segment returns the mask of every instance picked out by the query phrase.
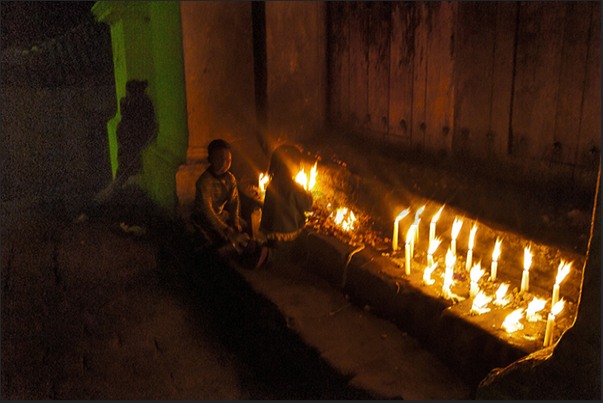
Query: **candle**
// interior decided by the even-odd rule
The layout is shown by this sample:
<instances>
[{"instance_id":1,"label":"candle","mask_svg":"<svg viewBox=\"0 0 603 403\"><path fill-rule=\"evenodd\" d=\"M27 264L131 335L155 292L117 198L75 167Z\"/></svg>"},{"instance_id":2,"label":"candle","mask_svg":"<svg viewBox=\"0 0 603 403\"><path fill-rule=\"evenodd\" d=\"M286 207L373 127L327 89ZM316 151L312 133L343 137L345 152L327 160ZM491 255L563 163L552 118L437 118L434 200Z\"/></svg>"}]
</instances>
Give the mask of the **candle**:
<instances>
[{"instance_id":1,"label":"candle","mask_svg":"<svg viewBox=\"0 0 603 403\"><path fill-rule=\"evenodd\" d=\"M410 244L410 252L411 258L414 257L414 248L415 236L417 229L417 227L414 223L410 226L409 231L409 235L412 231L412 237L409 239L407 238L406 242Z\"/></svg>"},{"instance_id":2,"label":"candle","mask_svg":"<svg viewBox=\"0 0 603 403\"><path fill-rule=\"evenodd\" d=\"M414 233L416 242L418 242L419 232L420 215L420 213L421 215L425 208L425 205L424 205L416 212L415 216L415 220L413 224L415 227Z\"/></svg>"},{"instance_id":3,"label":"candle","mask_svg":"<svg viewBox=\"0 0 603 403\"><path fill-rule=\"evenodd\" d=\"M509 286L510 285L502 283L496 293L496 298L494 302L494 304L498 306L503 307L509 303L510 302L510 298L504 298Z\"/></svg>"},{"instance_id":4,"label":"candle","mask_svg":"<svg viewBox=\"0 0 603 403\"><path fill-rule=\"evenodd\" d=\"M466 264L466 270L469 271L471 267L472 263L472 250L474 246L475 234L477 230L477 225L474 225L471 230L470 233L468 249Z\"/></svg>"},{"instance_id":5,"label":"candle","mask_svg":"<svg viewBox=\"0 0 603 403\"><path fill-rule=\"evenodd\" d=\"M447 252L445 262L446 266L443 286L443 290L445 295L450 295L451 293L450 287L451 287L453 280L453 267L456 259L451 250L449 249Z\"/></svg>"},{"instance_id":6,"label":"candle","mask_svg":"<svg viewBox=\"0 0 603 403\"><path fill-rule=\"evenodd\" d=\"M479 289L478 282L485 272L485 271L481 269L481 264L477 263L479 264L474 265L470 272L470 280L471 278L470 287L470 298L474 298L478 293Z\"/></svg>"},{"instance_id":7,"label":"candle","mask_svg":"<svg viewBox=\"0 0 603 403\"><path fill-rule=\"evenodd\" d=\"M316 161L312 169L311 168L310 177L308 183L308 189L306 190L312 190L316 183L317 171L317 161Z\"/></svg>"},{"instance_id":8,"label":"candle","mask_svg":"<svg viewBox=\"0 0 603 403\"><path fill-rule=\"evenodd\" d=\"M500 249L502 241L503 240L497 239L496 242L494 250L492 255L491 274L491 281L495 281L497 277L497 260L500 255Z\"/></svg>"},{"instance_id":9,"label":"candle","mask_svg":"<svg viewBox=\"0 0 603 403\"><path fill-rule=\"evenodd\" d=\"M519 322L522 317L524 312L524 308L518 308L506 317L503 322L502 326L508 333L512 333L518 330L523 329L523 325Z\"/></svg>"},{"instance_id":10,"label":"candle","mask_svg":"<svg viewBox=\"0 0 603 403\"><path fill-rule=\"evenodd\" d=\"M547 300L543 299L534 298L529 304L526 313L526 319L530 322L536 322L542 318L536 313L540 311L545 307Z\"/></svg>"},{"instance_id":11,"label":"candle","mask_svg":"<svg viewBox=\"0 0 603 403\"><path fill-rule=\"evenodd\" d=\"M491 310L485 306L492 300L492 297L487 297L484 292L480 290L475 297L471 308L470 313L479 315L487 312Z\"/></svg>"},{"instance_id":12,"label":"candle","mask_svg":"<svg viewBox=\"0 0 603 403\"><path fill-rule=\"evenodd\" d=\"M526 292L529 291L529 270L531 265L532 259L532 255L529 246L524 249L524 268L522 277L520 293Z\"/></svg>"},{"instance_id":13,"label":"candle","mask_svg":"<svg viewBox=\"0 0 603 403\"><path fill-rule=\"evenodd\" d=\"M403 218L409 213L409 209L405 209L407 210L402 211L396 218L394 222L394 228L392 240L392 248L394 252L398 249L398 245L399 225L399 221Z\"/></svg>"},{"instance_id":14,"label":"candle","mask_svg":"<svg viewBox=\"0 0 603 403\"><path fill-rule=\"evenodd\" d=\"M451 245L451 249L454 256L456 257L456 239L461 228L463 223L455 217L455 219L453 223L452 228L451 239L452 237Z\"/></svg>"},{"instance_id":15,"label":"candle","mask_svg":"<svg viewBox=\"0 0 603 403\"><path fill-rule=\"evenodd\" d=\"M543 347L547 347L552 344L555 322L555 318L562 310L564 306L565 301L562 299L554 305L551 310L548 316L547 321L545 332Z\"/></svg>"},{"instance_id":16,"label":"candle","mask_svg":"<svg viewBox=\"0 0 603 403\"><path fill-rule=\"evenodd\" d=\"M431 244L435 238L435 234L436 224L444 207L444 204L440 209L433 217L430 224L430 230L429 243L431 246Z\"/></svg>"},{"instance_id":17,"label":"candle","mask_svg":"<svg viewBox=\"0 0 603 403\"><path fill-rule=\"evenodd\" d=\"M554 306L559 300L559 294L560 284L565 278L569 272L571 268L571 263L567 263L562 260L561 261L556 278L556 282L554 285L552 299L551 306Z\"/></svg>"},{"instance_id":18,"label":"candle","mask_svg":"<svg viewBox=\"0 0 603 403\"><path fill-rule=\"evenodd\" d=\"M433 255L441 242L441 238L437 238L432 241L429 246L427 258L428 263L428 267L434 264Z\"/></svg>"},{"instance_id":19,"label":"candle","mask_svg":"<svg viewBox=\"0 0 603 403\"><path fill-rule=\"evenodd\" d=\"M405 263L406 275L410 275L411 270L411 266L412 250L411 243L414 236L413 230L413 226L411 225L408 231L406 239L405 250Z\"/></svg>"},{"instance_id":20,"label":"candle","mask_svg":"<svg viewBox=\"0 0 603 403\"><path fill-rule=\"evenodd\" d=\"M434 264L427 267L424 272L423 279L423 283L427 285L431 285L435 282L431 277L432 272L436 269L437 265L435 264Z\"/></svg>"}]
</instances>

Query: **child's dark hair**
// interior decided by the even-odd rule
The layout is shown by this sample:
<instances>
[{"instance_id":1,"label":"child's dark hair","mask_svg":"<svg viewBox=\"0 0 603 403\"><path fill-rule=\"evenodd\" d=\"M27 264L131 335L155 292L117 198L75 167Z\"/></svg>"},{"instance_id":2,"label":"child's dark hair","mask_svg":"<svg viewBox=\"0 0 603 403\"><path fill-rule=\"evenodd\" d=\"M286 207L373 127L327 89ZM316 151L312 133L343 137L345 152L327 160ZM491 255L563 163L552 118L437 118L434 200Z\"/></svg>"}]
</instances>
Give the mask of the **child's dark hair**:
<instances>
[{"instance_id":1,"label":"child's dark hair","mask_svg":"<svg viewBox=\"0 0 603 403\"><path fill-rule=\"evenodd\" d=\"M216 152L220 150L225 149L230 150L231 148L229 143L224 140L220 139L217 139L210 142L207 149L208 151L208 158L212 158L210 157Z\"/></svg>"},{"instance_id":2,"label":"child's dark hair","mask_svg":"<svg viewBox=\"0 0 603 403\"><path fill-rule=\"evenodd\" d=\"M268 173L273 179L277 179L279 181L283 180L286 182L294 182L293 176L297 173L292 171L300 165L301 159L301 153L295 146L289 145L281 145L274 150L270 163Z\"/></svg>"}]
</instances>

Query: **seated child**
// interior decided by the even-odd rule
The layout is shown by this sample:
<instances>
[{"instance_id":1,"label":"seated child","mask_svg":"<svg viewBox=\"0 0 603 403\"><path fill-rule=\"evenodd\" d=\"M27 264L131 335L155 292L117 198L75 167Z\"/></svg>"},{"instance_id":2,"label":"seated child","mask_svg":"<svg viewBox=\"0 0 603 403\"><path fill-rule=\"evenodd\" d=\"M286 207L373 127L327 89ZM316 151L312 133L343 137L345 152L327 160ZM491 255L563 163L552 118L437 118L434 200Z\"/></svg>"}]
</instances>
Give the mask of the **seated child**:
<instances>
[{"instance_id":1,"label":"seated child","mask_svg":"<svg viewBox=\"0 0 603 403\"><path fill-rule=\"evenodd\" d=\"M208 147L208 161L210 165L200 176L195 185L196 189L195 198L191 218L194 224L204 231L211 245L220 246L235 238L242 231L239 214L240 204L235 176L229 171L232 159L230 145L224 140L219 139L211 141Z\"/></svg>"},{"instance_id":2,"label":"seated child","mask_svg":"<svg viewBox=\"0 0 603 403\"><path fill-rule=\"evenodd\" d=\"M300 169L302 155L298 149L290 145L281 145L274 150L270 161L268 174L271 178L266 190L260 226L260 230L266 237L269 250L268 259L271 262L290 255L294 249L295 242L305 225L305 211L310 210L313 200L312 194L295 181L294 177Z\"/></svg>"}]
</instances>

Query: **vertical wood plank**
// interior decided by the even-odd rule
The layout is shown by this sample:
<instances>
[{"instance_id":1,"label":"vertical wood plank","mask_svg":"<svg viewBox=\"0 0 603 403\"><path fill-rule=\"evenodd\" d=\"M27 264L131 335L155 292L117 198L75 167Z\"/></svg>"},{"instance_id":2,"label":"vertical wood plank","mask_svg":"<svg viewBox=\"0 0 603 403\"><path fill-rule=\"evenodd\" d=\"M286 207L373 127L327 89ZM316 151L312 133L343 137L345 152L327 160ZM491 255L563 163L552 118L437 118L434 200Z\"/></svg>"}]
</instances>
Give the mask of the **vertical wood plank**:
<instances>
[{"instance_id":1,"label":"vertical wood plank","mask_svg":"<svg viewBox=\"0 0 603 403\"><path fill-rule=\"evenodd\" d=\"M368 40L368 111L369 119L367 123L367 128L374 132L387 133L389 125L389 75L390 53L390 2L368 2L369 9Z\"/></svg>"},{"instance_id":2,"label":"vertical wood plank","mask_svg":"<svg viewBox=\"0 0 603 403\"><path fill-rule=\"evenodd\" d=\"M422 149L425 145L426 107L426 100L427 56L428 49L427 38L428 29L427 18L427 8L425 2L416 2L416 9L417 23L415 31L414 44L415 54L414 52L412 95L412 121L411 144L414 148Z\"/></svg>"},{"instance_id":3,"label":"vertical wood plank","mask_svg":"<svg viewBox=\"0 0 603 403\"><path fill-rule=\"evenodd\" d=\"M564 22L565 6L564 2L521 2L519 27L517 41L517 52L512 124L513 132L513 154L518 157L540 160L550 160L553 151L555 120L561 60L562 35Z\"/></svg>"},{"instance_id":4,"label":"vertical wood plank","mask_svg":"<svg viewBox=\"0 0 603 403\"><path fill-rule=\"evenodd\" d=\"M496 5L496 22L493 66L490 127L488 139L497 158L507 159L508 155L509 126L510 122L512 88L513 76L513 60L516 25L517 20L516 16L518 3L499 1Z\"/></svg>"},{"instance_id":5,"label":"vertical wood plank","mask_svg":"<svg viewBox=\"0 0 603 403\"><path fill-rule=\"evenodd\" d=\"M452 134L454 95L452 78L454 65L453 54L453 39L454 21L458 2L428 2L428 17L427 21L428 29L427 75L426 108L426 120L425 147L436 152L450 153L452 144Z\"/></svg>"},{"instance_id":6,"label":"vertical wood plank","mask_svg":"<svg viewBox=\"0 0 603 403\"><path fill-rule=\"evenodd\" d=\"M496 2L460 2L458 9L458 19L455 32L454 124L453 135L453 148L455 152L469 153L478 157L485 158L493 153L492 146L488 136L492 110L493 68L496 21Z\"/></svg>"},{"instance_id":7,"label":"vertical wood plank","mask_svg":"<svg viewBox=\"0 0 603 403\"><path fill-rule=\"evenodd\" d=\"M414 55L416 15L415 2L395 2L392 5L391 18L390 71L389 112L389 133L401 136L410 141L412 118Z\"/></svg>"},{"instance_id":8,"label":"vertical wood plank","mask_svg":"<svg viewBox=\"0 0 603 403\"><path fill-rule=\"evenodd\" d=\"M350 86L349 91L350 107L350 125L354 130L362 131L366 126L366 119L368 112L367 99L368 93L367 82L368 55L367 36L367 27L368 23L367 12L367 8L365 2L351 2L350 25Z\"/></svg>"}]
</instances>

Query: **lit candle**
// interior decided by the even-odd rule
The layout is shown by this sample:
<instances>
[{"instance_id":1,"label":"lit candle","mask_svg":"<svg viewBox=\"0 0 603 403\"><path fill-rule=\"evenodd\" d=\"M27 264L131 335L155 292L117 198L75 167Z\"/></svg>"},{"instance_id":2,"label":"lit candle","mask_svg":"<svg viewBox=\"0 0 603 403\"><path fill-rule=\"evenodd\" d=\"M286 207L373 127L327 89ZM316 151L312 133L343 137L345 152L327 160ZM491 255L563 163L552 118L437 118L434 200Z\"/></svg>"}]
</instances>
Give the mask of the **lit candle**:
<instances>
[{"instance_id":1,"label":"lit candle","mask_svg":"<svg viewBox=\"0 0 603 403\"><path fill-rule=\"evenodd\" d=\"M569 273L572 263L567 263L562 260L561 261L556 278L556 282L554 286L553 291L551 306L554 306L559 300L559 294L560 284L565 278Z\"/></svg>"},{"instance_id":2,"label":"lit candle","mask_svg":"<svg viewBox=\"0 0 603 403\"><path fill-rule=\"evenodd\" d=\"M477 230L477 225L474 225L471 230L470 233L468 249L466 264L466 270L469 271L471 267L472 263L472 250L474 246L475 235Z\"/></svg>"},{"instance_id":3,"label":"lit candle","mask_svg":"<svg viewBox=\"0 0 603 403\"><path fill-rule=\"evenodd\" d=\"M316 161L312 169L311 168L310 177L308 183L308 189L306 190L312 190L316 183L317 171L317 161Z\"/></svg>"},{"instance_id":4,"label":"lit candle","mask_svg":"<svg viewBox=\"0 0 603 403\"><path fill-rule=\"evenodd\" d=\"M398 249L399 224L399 221L407 215L409 214L409 209L405 209L407 210L402 211L396 218L394 222L394 228L392 240L392 248L394 252Z\"/></svg>"},{"instance_id":5,"label":"lit candle","mask_svg":"<svg viewBox=\"0 0 603 403\"><path fill-rule=\"evenodd\" d=\"M551 310L549 314L547 319L547 323L545 331L544 342L543 347L547 347L552 344L553 335L554 331L555 323L555 318L562 310L564 306L565 301L562 299L554 305Z\"/></svg>"},{"instance_id":6,"label":"lit candle","mask_svg":"<svg viewBox=\"0 0 603 403\"><path fill-rule=\"evenodd\" d=\"M441 238L437 238L432 241L429 246L427 258L427 264L428 266L432 266L434 264L433 255L441 242Z\"/></svg>"},{"instance_id":7,"label":"lit candle","mask_svg":"<svg viewBox=\"0 0 603 403\"><path fill-rule=\"evenodd\" d=\"M298 172L298 173L295 178L295 181L298 183L306 190L308 189L308 179L303 168Z\"/></svg>"},{"instance_id":8,"label":"lit candle","mask_svg":"<svg viewBox=\"0 0 603 403\"><path fill-rule=\"evenodd\" d=\"M540 311L545 307L547 300L543 299L534 298L529 304L526 311L526 319L530 322L536 322L542 318L536 313Z\"/></svg>"},{"instance_id":9,"label":"lit candle","mask_svg":"<svg viewBox=\"0 0 603 403\"><path fill-rule=\"evenodd\" d=\"M413 224L414 226L415 224L414 235L416 242L418 242L419 232L420 215L420 213L421 215L425 208L425 205L424 205L416 212L415 216L415 220Z\"/></svg>"},{"instance_id":10,"label":"lit candle","mask_svg":"<svg viewBox=\"0 0 603 403\"><path fill-rule=\"evenodd\" d=\"M451 249L454 256L456 257L456 239L459 233L463 223L455 217L455 219L453 223L452 228L451 239L452 237L451 245Z\"/></svg>"},{"instance_id":11,"label":"lit candle","mask_svg":"<svg viewBox=\"0 0 603 403\"><path fill-rule=\"evenodd\" d=\"M411 268L411 264L412 250L411 243L414 236L413 230L413 226L411 225L408 231L406 239L405 250L405 264L406 274L410 276Z\"/></svg>"},{"instance_id":12,"label":"lit candle","mask_svg":"<svg viewBox=\"0 0 603 403\"><path fill-rule=\"evenodd\" d=\"M432 264L432 265L427 267L424 272L423 279L423 283L427 285L431 285L434 284L435 280L431 279L431 275L434 270L435 270L437 266L436 264Z\"/></svg>"},{"instance_id":13,"label":"lit candle","mask_svg":"<svg viewBox=\"0 0 603 403\"><path fill-rule=\"evenodd\" d=\"M529 270L531 265L532 259L532 255L529 246L524 249L524 268L522 277L520 293L526 292L529 291Z\"/></svg>"},{"instance_id":14,"label":"lit candle","mask_svg":"<svg viewBox=\"0 0 603 403\"><path fill-rule=\"evenodd\" d=\"M523 329L523 325L519 322L522 317L524 312L524 308L518 308L506 317L502 324L502 328L506 330L508 333L512 333L518 330Z\"/></svg>"},{"instance_id":15,"label":"lit candle","mask_svg":"<svg viewBox=\"0 0 603 403\"><path fill-rule=\"evenodd\" d=\"M494 304L498 306L503 307L509 303L510 302L510 298L505 298L505 295L508 289L509 285L504 283L502 283L496 293L496 298L494 302Z\"/></svg>"},{"instance_id":16,"label":"lit candle","mask_svg":"<svg viewBox=\"0 0 603 403\"><path fill-rule=\"evenodd\" d=\"M497 239L496 242L494 250L492 255L491 274L491 279L492 281L496 281L497 275L497 261L500 255L501 250L501 246L502 240Z\"/></svg>"},{"instance_id":17,"label":"lit candle","mask_svg":"<svg viewBox=\"0 0 603 403\"><path fill-rule=\"evenodd\" d=\"M479 264L474 265L470 272L470 280L471 278L470 287L470 298L474 298L478 293L479 289L478 282L485 272L485 271L481 269L481 264L477 263Z\"/></svg>"},{"instance_id":18,"label":"lit candle","mask_svg":"<svg viewBox=\"0 0 603 403\"><path fill-rule=\"evenodd\" d=\"M436 224L440 217L442 211L444 207L444 204L440 209L433 217L430 224L430 231L429 242L430 246L431 244L435 238L435 236Z\"/></svg>"},{"instance_id":19,"label":"lit candle","mask_svg":"<svg viewBox=\"0 0 603 403\"><path fill-rule=\"evenodd\" d=\"M445 260L445 266L446 264L445 273L443 287L443 291L446 296L450 296L451 292L450 288L452 284L453 280L453 268L456 258L453 254L450 248L447 252Z\"/></svg>"},{"instance_id":20,"label":"lit candle","mask_svg":"<svg viewBox=\"0 0 603 403\"><path fill-rule=\"evenodd\" d=\"M492 301L492 297L487 297L485 293L481 289L475 297L471 308L470 313L479 315L487 312L491 310L485 306L491 301Z\"/></svg>"}]
</instances>

